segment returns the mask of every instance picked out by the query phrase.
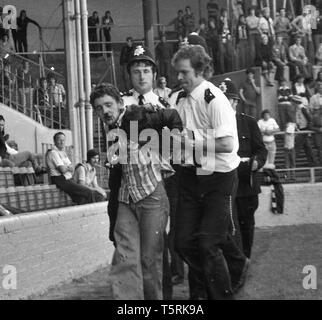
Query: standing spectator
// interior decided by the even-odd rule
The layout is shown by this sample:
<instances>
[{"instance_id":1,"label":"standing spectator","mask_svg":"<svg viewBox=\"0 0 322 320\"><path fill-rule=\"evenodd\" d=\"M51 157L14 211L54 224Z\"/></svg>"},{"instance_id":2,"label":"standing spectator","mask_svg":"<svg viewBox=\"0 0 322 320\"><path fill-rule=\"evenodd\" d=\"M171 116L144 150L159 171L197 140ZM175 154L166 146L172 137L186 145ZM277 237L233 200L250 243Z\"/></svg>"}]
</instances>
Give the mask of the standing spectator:
<instances>
[{"instance_id":1,"label":"standing spectator","mask_svg":"<svg viewBox=\"0 0 322 320\"><path fill-rule=\"evenodd\" d=\"M261 39L259 28L259 19L256 15L256 7L252 6L249 10L249 14L246 19L247 28L248 32L249 54L250 64L251 66L254 65L257 49L260 45Z\"/></svg>"},{"instance_id":2,"label":"standing spectator","mask_svg":"<svg viewBox=\"0 0 322 320\"><path fill-rule=\"evenodd\" d=\"M67 193L72 199L76 204L82 204L93 203L101 200L101 196L99 193L99 196L87 187L76 183L73 177L74 168L72 164L65 151L65 133L59 132L54 135L54 142L55 146L51 149L47 151L46 156L46 164L50 174L51 180L57 187Z\"/></svg>"},{"instance_id":3,"label":"standing spectator","mask_svg":"<svg viewBox=\"0 0 322 320\"><path fill-rule=\"evenodd\" d=\"M39 24L35 21L26 16L26 10L21 10L20 15L17 19L17 32L18 48L19 52L28 52L27 35L27 28L29 23L31 23L37 26L39 30L39 32L41 32L41 28Z\"/></svg>"},{"instance_id":4,"label":"standing spectator","mask_svg":"<svg viewBox=\"0 0 322 320\"><path fill-rule=\"evenodd\" d=\"M315 52L317 52L320 47L320 45L322 42L322 15L318 15L320 16L317 19L317 23L316 28L312 29L313 40L314 42Z\"/></svg>"},{"instance_id":5,"label":"standing spectator","mask_svg":"<svg viewBox=\"0 0 322 320\"><path fill-rule=\"evenodd\" d=\"M187 36L192 32L195 30L195 19L194 15L191 11L190 5L185 7L184 21L186 36Z\"/></svg>"},{"instance_id":6,"label":"standing spectator","mask_svg":"<svg viewBox=\"0 0 322 320\"><path fill-rule=\"evenodd\" d=\"M286 169L296 168L296 162L295 141L295 137L296 123L292 122L288 122L286 125L285 132L284 143L285 161L285 165ZM290 179L293 180L295 179L295 173L292 169L290 172Z\"/></svg>"},{"instance_id":7,"label":"standing spectator","mask_svg":"<svg viewBox=\"0 0 322 320\"><path fill-rule=\"evenodd\" d=\"M22 107L24 114L29 106L30 109L30 97L32 94L33 90L31 80L31 75L29 63L27 60L23 60L22 64L22 68L18 68L18 78L17 80L18 84L18 88L20 96L20 103Z\"/></svg>"},{"instance_id":8,"label":"standing spectator","mask_svg":"<svg viewBox=\"0 0 322 320\"><path fill-rule=\"evenodd\" d=\"M90 51L95 52L99 51L99 45L97 44L99 37L98 38L99 23L99 19L98 12L96 11L94 11L92 15L88 19L88 32L89 40L90 44L89 45ZM94 57L98 57L100 55L97 53L92 53L91 55Z\"/></svg>"},{"instance_id":9,"label":"standing spectator","mask_svg":"<svg viewBox=\"0 0 322 320\"><path fill-rule=\"evenodd\" d=\"M171 89L167 87L167 81L165 77L162 76L157 79L157 86L154 90L154 93L158 95L160 97L164 99L165 101L169 102L169 96L171 92Z\"/></svg>"},{"instance_id":10,"label":"standing spectator","mask_svg":"<svg viewBox=\"0 0 322 320\"><path fill-rule=\"evenodd\" d=\"M244 69L248 67L249 65L248 39L247 30L247 26L246 22L245 17L244 15L241 15L238 22L237 27L236 41L237 47L237 54L239 62L238 64L239 68L240 69Z\"/></svg>"},{"instance_id":11,"label":"standing spectator","mask_svg":"<svg viewBox=\"0 0 322 320\"><path fill-rule=\"evenodd\" d=\"M299 73L303 74L305 78L309 78L312 77L312 66L309 61L306 55L304 47L301 45L302 41L302 37L298 35L296 38L296 40L295 44L289 47L289 57L291 62L299 69ZM298 72L295 73L298 74Z\"/></svg>"},{"instance_id":12,"label":"standing spectator","mask_svg":"<svg viewBox=\"0 0 322 320\"><path fill-rule=\"evenodd\" d=\"M274 44L272 48L273 58L274 63L277 67L276 72L275 79L280 82L281 82L284 77L284 73L285 69L288 64L287 54L287 50L284 43L283 42L283 37L280 33L277 37L277 41Z\"/></svg>"},{"instance_id":13,"label":"standing spectator","mask_svg":"<svg viewBox=\"0 0 322 320\"><path fill-rule=\"evenodd\" d=\"M2 36L6 33L7 33L7 29L6 31L3 27L3 7L0 7L0 37L2 40Z\"/></svg>"},{"instance_id":14,"label":"standing spectator","mask_svg":"<svg viewBox=\"0 0 322 320\"><path fill-rule=\"evenodd\" d=\"M264 34L268 36L269 41L272 42L274 41L275 34L274 25L272 18L270 16L270 9L271 8L267 7L262 10L262 12L263 16L260 18L259 23L259 29L262 35Z\"/></svg>"},{"instance_id":15,"label":"standing spectator","mask_svg":"<svg viewBox=\"0 0 322 320\"><path fill-rule=\"evenodd\" d=\"M313 63L314 61L314 47L312 39L312 31L311 24L308 17L308 13L303 7L303 10L302 15L297 16L292 22L292 26L294 27L297 32L297 36L299 36L303 38L303 46L308 57L310 62Z\"/></svg>"},{"instance_id":16,"label":"standing spectator","mask_svg":"<svg viewBox=\"0 0 322 320\"><path fill-rule=\"evenodd\" d=\"M180 35L183 39L186 35L185 26L185 22L183 14L183 10L178 10L177 15L178 16L168 23L170 24L166 25L168 26L174 25L174 28L177 33L177 36L179 39Z\"/></svg>"},{"instance_id":17,"label":"standing spectator","mask_svg":"<svg viewBox=\"0 0 322 320\"><path fill-rule=\"evenodd\" d=\"M273 168L275 167L274 163L275 163L276 148L276 144L274 135L279 131L279 127L275 120L270 115L270 114L269 110L264 110L261 114L261 118L258 122L258 125L263 136L263 141L268 152L267 161L265 165L265 167L269 167Z\"/></svg>"},{"instance_id":18,"label":"standing spectator","mask_svg":"<svg viewBox=\"0 0 322 320\"><path fill-rule=\"evenodd\" d=\"M33 103L40 123L46 126L50 126L49 118L50 120L50 106L49 101L48 84L47 80L44 76L43 78L40 78L39 82L40 86L34 92Z\"/></svg>"},{"instance_id":19,"label":"standing spectator","mask_svg":"<svg viewBox=\"0 0 322 320\"><path fill-rule=\"evenodd\" d=\"M98 185L97 179L96 170L95 166L97 166L99 162L99 154L96 150L92 149L87 151L87 158L86 162L79 163L75 168L75 171L73 176L73 180L77 183L81 185L85 186L92 190L95 195L97 202L103 201L107 198L107 194L105 190Z\"/></svg>"},{"instance_id":20,"label":"standing spectator","mask_svg":"<svg viewBox=\"0 0 322 320\"><path fill-rule=\"evenodd\" d=\"M285 128L286 124L290 122L295 123L295 113L293 109L291 101L292 93L291 89L290 88L287 84L287 82L285 78L281 81L278 91L278 110L280 127L283 131Z\"/></svg>"},{"instance_id":21,"label":"standing spectator","mask_svg":"<svg viewBox=\"0 0 322 320\"><path fill-rule=\"evenodd\" d=\"M219 62L218 47L219 49L218 42L219 40L218 31L215 19L211 17L208 22L208 26L206 38L207 42L207 46L210 54L213 60L214 70L216 74L217 74L220 68L219 66Z\"/></svg>"},{"instance_id":22,"label":"standing spectator","mask_svg":"<svg viewBox=\"0 0 322 320\"><path fill-rule=\"evenodd\" d=\"M207 22L206 19L202 18L199 21L199 26L197 30L196 31L197 34L202 37L206 40L206 26Z\"/></svg>"},{"instance_id":23,"label":"standing spectator","mask_svg":"<svg viewBox=\"0 0 322 320\"><path fill-rule=\"evenodd\" d=\"M218 18L219 10L218 6L216 2L216 0L210 0L207 4L208 22L212 17L217 25L218 22Z\"/></svg>"},{"instance_id":24,"label":"standing spectator","mask_svg":"<svg viewBox=\"0 0 322 320\"><path fill-rule=\"evenodd\" d=\"M286 17L286 12L285 8L281 8L280 10L280 14L274 21L274 25L276 36L277 37L282 37L282 40L286 47L287 49L289 46L290 40L289 33L291 30L291 24L290 20Z\"/></svg>"},{"instance_id":25,"label":"standing spectator","mask_svg":"<svg viewBox=\"0 0 322 320\"><path fill-rule=\"evenodd\" d=\"M220 72L224 74L224 73L231 72L233 69L233 49L231 35L231 24L228 18L228 13L227 9L223 8L221 11L221 14L219 22L219 56L220 68Z\"/></svg>"},{"instance_id":26,"label":"standing spectator","mask_svg":"<svg viewBox=\"0 0 322 320\"><path fill-rule=\"evenodd\" d=\"M156 46L155 50L156 56L156 60L158 64L159 68L159 72L160 76L164 76L169 81L169 85L171 82L171 78L170 80L171 74L171 66L172 50L171 46L166 40L166 35L162 33L161 38L161 42Z\"/></svg>"},{"instance_id":27,"label":"standing spectator","mask_svg":"<svg viewBox=\"0 0 322 320\"><path fill-rule=\"evenodd\" d=\"M122 83L124 87L124 91L127 91L131 88L129 76L127 69L127 65L131 56L131 53L133 49L133 38L131 37L127 37L126 40L127 44L126 45L122 47L120 57L120 63L122 74Z\"/></svg>"},{"instance_id":28,"label":"standing spectator","mask_svg":"<svg viewBox=\"0 0 322 320\"><path fill-rule=\"evenodd\" d=\"M110 42L111 42L111 26L115 25L114 24L114 21L111 15L111 13L110 11L106 11L104 16L102 18L103 32L106 43L107 42L105 46L106 47L106 51L111 51L112 49ZM107 56L110 56L110 53L107 53ZM104 49L104 46L103 47Z\"/></svg>"},{"instance_id":29,"label":"standing spectator","mask_svg":"<svg viewBox=\"0 0 322 320\"><path fill-rule=\"evenodd\" d=\"M256 61L256 65L262 68L262 73L266 80L268 86L274 86L274 83L272 79L272 75L273 75L275 70L274 66L272 48L271 44L267 35L263 33L262 37L262 41L261 44L258 49L257 54Z\"/></svg>"},{"instance_id":30,"label":"standing spectator","mask_svg":"<svg viewBox=\"0 0 322 320\"><path fill-rule=\"evenodd\" d=\"M12 45L12 42L9 41L9 37L7 33L4 33L2 36L0 43L0 58L3 59L9 54L14 51L14 49Z\"/></svg>"},{"instance_id":31,"label":"standing spectator","mask_svg":"<svg viewBox=\"0 0 322 320\"><path fill-rule=\"evenodd\" d=\"M311 129L312 123L312 119L309 113L308 109L303 103L302 97L295 95L292 97L292 101L296 104L296 126L299 131L306 131ZM296 157L303 148L307 158L309 167L314 167L315 164L312 147L310 143L308 133L297 133L295 139L295 145Z\"/></svg>"},{"instance_id":32,"label":"standing spectator","mask_svg":"<svg viewBox=\"0 0 322 320\"><path fill-rule=\"evenodd\" d=\"M2 64L3 68L2 72L2 76L0 72L0 89L1 87L0 96L0 101L7 105L13 106L11 105L12 101L12 97L14 89L14 84L15 84L17 79L16 79L15 75L11 72L9 62L5 60Z\"/></svg>"},{"instance_id":33,"label":"standing spectator","mask_svg":"<svg viewBox=\"0 0 322 320\"><path fill-rule=\"evenodd\" d=\"M298 74L300 75L297 75L292 85L292 94L295 95L300 96L302 99L303 104L307 107L308 107L310 98L311 96L307 87L304 82L305 80L303 75L302 74Z\"/></svg>"},{"instance_id":34,"label":"standing spectator","mask_svg":"<svg viewBox=\"0 0 322 320\"><path fill-rule=\"evenodd\" d=\"M257 112L258 114L257 105L257 98L260 94L260 88L256 85L254 75L255 77L255 73L253 69L250 69L246 70L247 79L246 80L241 87L239 91L239 94L242 100L244 113L255 118L257 118Z\"/></svg>"},{"instance_id":35,"label":"standing spectator","mask_svg":"<svg viewBox=\"0 0 322 320\"><path fill-rule=\"evenodd\" d=\"M67 115L65 111L65 103L66 93L63 85L59 83L57 83L56 78L53 74L49 74L47 77L49 85L48 88L50 105L53 110L53 111L54 128L59 128L61 125L66 126L66 117Z\"/></svg>"},{"instance_id":36,"label":"standing spectator","mask_svg":"<svg viewBox=\"0 0 322 320\"><path fill-rule=\"evenodd\" d=\"M310 101L310 109L312 117L312 130L315 131L314 138L315 147L317 148L320 165L322 165L322 83L319 83L318 88L318 93L313 96L312 97Z\"/></svg>"}]
</instances>

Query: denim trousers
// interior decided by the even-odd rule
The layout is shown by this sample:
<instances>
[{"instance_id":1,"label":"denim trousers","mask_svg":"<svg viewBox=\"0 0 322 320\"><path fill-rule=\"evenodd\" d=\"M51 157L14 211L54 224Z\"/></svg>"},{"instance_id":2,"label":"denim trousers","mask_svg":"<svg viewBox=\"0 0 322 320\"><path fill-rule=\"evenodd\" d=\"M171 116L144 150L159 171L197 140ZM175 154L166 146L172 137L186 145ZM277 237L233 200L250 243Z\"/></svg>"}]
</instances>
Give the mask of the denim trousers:
<instances>
[{"instance_id":1,"label":"denim trousers","mask_svg":"<svg viewBox=\"0 0 322 320\"><path fill-rule=\"evenodd\" d=\"M182 258L189 265L189 284L196 286L195 295L201 297L205 297L202 291L206 291L206 297L212 300L233 299L232 288L232 283L238 280L242 272L243 267L245 263L245 257L234 241L229 231L232 224L232 210L234 193L237 187L238 179L236 170L228 173L215 173L210 176L200 177L196 176L196 174L186 169L181 174L179 208L177 212L175 242L176 249Z\"/></svg>"},{"instance_id":2,"label":"denim trousers","mask_svg":"<svg viewBox=\"0 0 322 320\"><path fill-rule=\"evenodd\" d=\"M115 300L162 300L163 253L164 245L164 235L169 212L169 202L162 182L160 182L154 192L142 200L136 203L131 202L128 204L121 202L119 204L114 234L116 244L110 276L112 287L112 295Z\"/></svg>"}]
</instances>

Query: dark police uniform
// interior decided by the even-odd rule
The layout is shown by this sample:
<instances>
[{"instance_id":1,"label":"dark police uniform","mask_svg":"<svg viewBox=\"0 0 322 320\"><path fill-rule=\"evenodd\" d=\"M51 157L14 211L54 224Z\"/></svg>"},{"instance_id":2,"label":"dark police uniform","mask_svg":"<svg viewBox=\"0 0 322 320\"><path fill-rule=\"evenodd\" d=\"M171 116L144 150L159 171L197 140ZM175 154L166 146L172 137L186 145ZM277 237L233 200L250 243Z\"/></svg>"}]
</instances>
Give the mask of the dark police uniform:
<instances>
[{"instance_id":1,"label":"dark police uniform","mask_svg":"<svg viewBox=\"0 0 322 320\"><path fill-rule=\"evenodd\" d=\"M250 259L254 235L255 220L254 216L255 212L258 207L258 194L261 192L258 171L252 172L252 165L254 160L256 160L258 164L257 170L261 169L265 164L267 156L267 150L263 142L261 133L255 119L254 118L242 113L243 114L236 114L237 126L239 142L239 149L238 154L241 158L241 162L238 168L238 173L239 183L235 202L241 235L242 245L244 253Z\"/></svg>"}]
</instances>

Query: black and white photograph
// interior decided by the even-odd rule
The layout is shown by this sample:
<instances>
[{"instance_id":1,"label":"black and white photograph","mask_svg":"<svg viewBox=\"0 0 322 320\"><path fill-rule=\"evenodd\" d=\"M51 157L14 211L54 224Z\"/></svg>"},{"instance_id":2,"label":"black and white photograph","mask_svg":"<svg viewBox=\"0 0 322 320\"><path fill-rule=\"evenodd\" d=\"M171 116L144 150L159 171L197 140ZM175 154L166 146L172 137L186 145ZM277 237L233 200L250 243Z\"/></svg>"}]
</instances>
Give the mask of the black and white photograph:
<instances>
[{"instance_id":1,"label":"black and white photograph","mask_svg":"<svg viewBox=\"0 0 322 320\"><path fill-rule=\"evenodd\" d=\"M214 305L206 304L211 300L322 300L322 0L5 0L0 2L0 300L106 300L112 319L165 318L179 316L191 319L206 318Z\"/></svg>"}]
</instances>

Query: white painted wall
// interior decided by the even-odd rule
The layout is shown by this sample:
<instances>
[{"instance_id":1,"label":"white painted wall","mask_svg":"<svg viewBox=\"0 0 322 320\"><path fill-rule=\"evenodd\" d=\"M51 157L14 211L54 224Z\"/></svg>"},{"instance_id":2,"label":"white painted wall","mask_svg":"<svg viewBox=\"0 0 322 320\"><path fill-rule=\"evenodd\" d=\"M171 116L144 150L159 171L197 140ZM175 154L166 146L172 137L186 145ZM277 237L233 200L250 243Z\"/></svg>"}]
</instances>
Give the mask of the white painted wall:
<instances>
[{"instance_id":1,"label":"white painted wall","mask_svg":"<svg viewBox=\"0 0 322 320\"><path fill-rule=\"evenodd\" d=\"M30 151L36 153L42 153L42 143L46 143L53 144L53 137L56 132L61 131L65 133L66 137L66 146L72 145L72 135L70 130L59 130L49 129L41 125L35 121L19 112L4 105L0 102L0 112L4 117L6 122L5 127L5 132L10 135L10 140L16 141L18 145L19 151Z\"/></svg>"}]
</instances>

